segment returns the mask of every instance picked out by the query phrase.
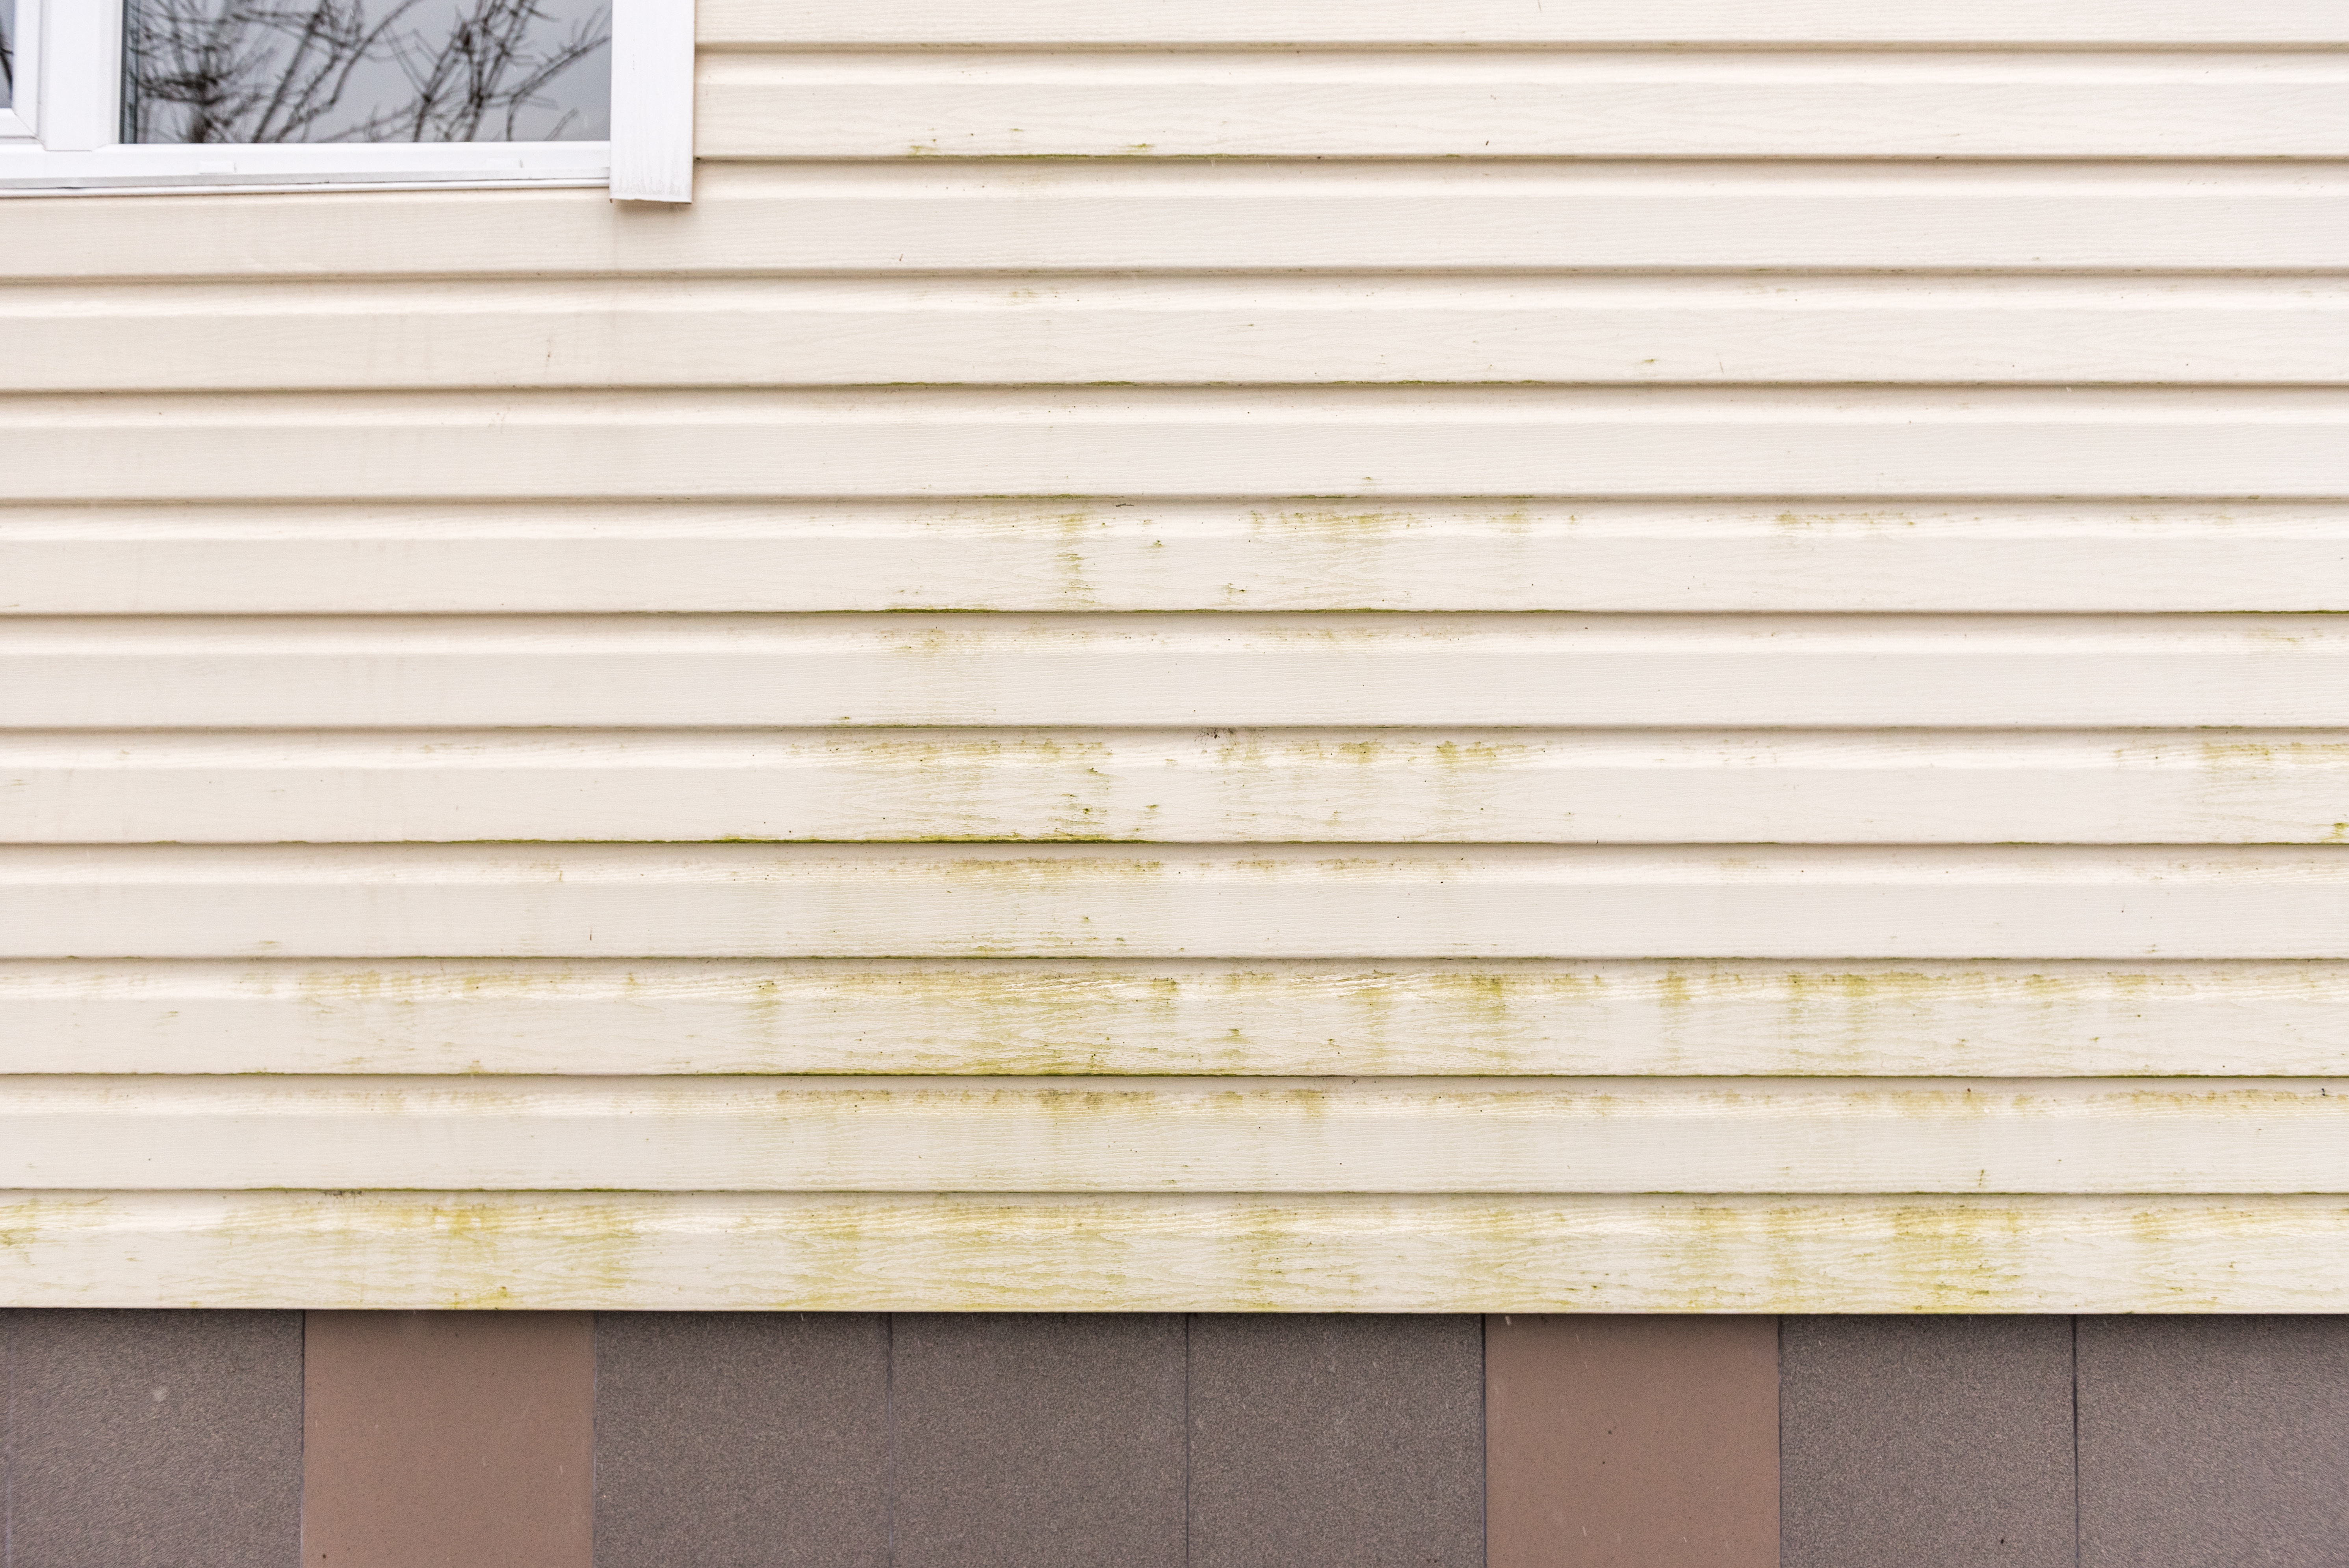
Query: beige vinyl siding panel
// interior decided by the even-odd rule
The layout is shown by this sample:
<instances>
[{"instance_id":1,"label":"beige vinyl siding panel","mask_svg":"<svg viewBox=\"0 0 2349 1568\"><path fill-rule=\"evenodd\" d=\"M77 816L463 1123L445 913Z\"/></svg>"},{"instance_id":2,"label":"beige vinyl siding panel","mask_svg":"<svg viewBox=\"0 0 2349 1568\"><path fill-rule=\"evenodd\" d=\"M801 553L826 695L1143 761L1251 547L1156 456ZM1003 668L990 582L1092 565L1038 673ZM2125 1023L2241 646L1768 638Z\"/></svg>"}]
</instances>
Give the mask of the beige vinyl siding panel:
<instances>
[{"instance_id":1,"label":"beige vinyl siding panel","mask_svg":"<svg viewBox=\"0 0 2349 1568\"><path fill-rule=\"evenodd\" d=\"M1254 502L1048 499L1039 500L270 504L0 505L0 613L28 615L539 614L979 610L1016 612L1376 611L1685 613L2301 612L2349 610L2349 506L2339 502L2021 501L1991 503L1277 500Z\"/></svg>"},{"instance_id":2,"label":"beige vinyl siding panel","mask_svg":"<svg viewBox=\"0 0 2349 1568\"><path fill-rule=\"evenodd\" d=\"M124 843L399 841L902 841L985 840L1209 843L2010 843L2033 837L2078 843L2349 843L2349 733L2339 730L1940 733L1897 731L1003 730L952 729L881 731L443 731L435 733L80 731L0 733L0 842Z\"/></svg>"},{"instance_id":3,"label":"beige vinyl siding panel","mask_svg":"<svg viewBox=\"0 0 2349 1568\"><path fill-rule=\"evenodd\" d=\"M2349 727L2349 625L2330 615L2097 617L1263 615L1180 615L22 618L0 620L0 702L20 725L43 727L916 727L1377 726L2012 728Z\"/></svg>"},{"instance_id":4,"label":"beige vinyl siding panel","mask_svg":"<svg viewBox=\"0 0 2349 1568\"><path fill-rule=\"evenodd\" d=\"M2349 958L2349 846L2213 850L1994 847L1810 848L1455 847L946 845L938 846L638 845L13 846L0 851L0 957L1491 957Z\"/></svg>"},{"instance_id":5,"label":"beige vinyl siding panel","mask_svg":"<svg viewBox=\"0 0 2349 1568\"><path fill-rule=\"evenodd\" d=\"M0 323L18 354L0 373L11 392L810 387L948 383L1143 385L1506 383L1733 386L1774 382L2069 387L2177 380L2240 387L2342 385L2349 375L2349 281L2313 277L2287 291L2250 278L2023 277L1328 277L1254 275L1236 278L1058 278L1031 284L974 280L811 278L586 281L355 281L272 284L26 284L0 289Z\"/></svg>"},{"instance_id":6,"label":"beige vinyl siding panel","mask_svg":"<svg viewBox=\"0 0 2349 1568\"><path fill-rule=\"evenodd\" d=\"M2170 54L2064 55L1502 51L1236 54L943 52L911 54L722 54L706 57L698 78L698 151L708 159L968 157L1536 158L2338 158L2349 154L2349 59L2338 54Z\"/></svg>"},{"instance_id":7,"label":"beige vinyl siding panel","mask_svg":"<svg viewBox=\"0 0 2349 1568\"><path fill-rule=\"evenodd\" d=\"M2098 1196L1117 1195L356 1192L93 1192L15 1193L0 1218L16 1243L0 1258L1 1286L24 1305L254 1306L297 1300L342 1308L938 1310L1118 1310L1449 1311L1466 1298L1508 1312L2320 1312L2340 1302L2339 1249L2349 1244L2349 1204L2337 1196Z\"/></svg>"},{"instance_id":8,"label":"beige vinyl siding panel","mask_svg":"<svg viewBox=\"0 0 2349 1568\"><path fill-rule=\"evenodd\" d=\"M701 46L823 49L860 44L929 48L946 45L1297 46L1708 45L1721 46L1827 44L1861 47L1888 46L2206 46L2220 50L2257 46L2349 45L2349 22L2326 0L2273 0L2239 11L2212 8L2198 0L2077 0L2057 7L2037 0L1989 0L1957 7L1934 0L1597 0L1553 8L1542 0L1460 0L1433 14L1415 0L1146 0L1108 8L1082 0L1019 0L946 13L924 0L698 0L696 26Z\"/></svg>"},{"instance_id":9,"label":"beige vinyl siding panel","mask_svg":"<svg viewBox=\"0 0 2349 1568\"><path fill-rule=\"evenodd\" d=\"M148 198L98 196L7 204L18 246L0 256L0 281L398 277L756 276L1330 271L1713 273L1905 269L2083 273L2339 272L2349 240L2349 170L2337 162L1511 162L929 161L703 165L691 207L641 213L577 191L228 195L207 199L169 225L153 224Z\"/></svg>"},{"instance_id":10,"label":"beige vinyl siding panel","mask_svg":"<svg viewBox=\"0 0 2349 1568\"><path fill-rule=\"evenodd\" d=\"M247 394L27 397L0 402L0 440L26 457L0 476L0 500L300 500L314 495L323 472L350 499L1045 495L1478 496L2094 497L2104 496L2332 498L2349 493L2349 387L2207 391L2168 387L2046 389L1478 388L950 389L293 395Z\"/></svg>"},{"instance_id":11,"label":"beige vinyl siding panel","mask_svg":"<svg viewBox=\"0 0 2349 1568\"><path fill-rule=\"evenodd\" d=\"M2264 1193L2330 1190L2349 1124L2349 1082L2287 1079L2004 1081L1624 1079L1129 1080L735 1079L339 1078L326 1080L16 1077L0 1087L0 1177L19 1190L439 1189L491 1191L1428 1193Z\"/></svg>"},{"instance_id":12,"label":"beige vinyl siding panel","mask_svg":"<svg viewBox=\"0 0 2349 1568\"><path fill-rule=\"evenodd\" d=\"M2349 1004L2349 964L2335 962L1847 961L1806 965L1751 961L972 960L0 960L0 1010L11 1021L11 1070L44 1074L740 1075L1314 1077L2323 1077L2341 1072L2340 1017Z\"/></svg>"},{"instance_id":13,"label":"beige vinyl siding panel","mask_svg":"<svg viewBox=\"0 0 2349 1568\"><path fill-rule=\"evenodd\" d=\"M659 211L582 191L325 191L0 200L0 1305L1454 1311L2343 1311L2349 1291L2349 15L2310 0L2232 11L2174 0L1194 3L701 0L697 200Z\"/></svg>"}]
</instances>

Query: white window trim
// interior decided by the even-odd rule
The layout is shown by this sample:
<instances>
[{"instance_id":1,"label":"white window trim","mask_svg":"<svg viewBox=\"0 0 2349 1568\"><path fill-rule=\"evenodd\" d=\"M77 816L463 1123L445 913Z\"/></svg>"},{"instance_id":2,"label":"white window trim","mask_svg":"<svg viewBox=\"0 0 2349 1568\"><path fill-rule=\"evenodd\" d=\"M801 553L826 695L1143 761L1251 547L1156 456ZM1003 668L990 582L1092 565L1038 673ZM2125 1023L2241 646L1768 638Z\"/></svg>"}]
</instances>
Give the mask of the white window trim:
<instances>
[{"instance_id":1,"label":"white window trim","mask_svg":"<svg viewBox=\"0 0 2349 1568\"><path fill-rule=\"evenodd\" d=\"M126 145L119 142L122 3L119 0L18 0L14 107L0 110L0 196L340 187L609 186L613 200L690 202L692 172L693 0L613 0L611 142Z\"/></svg>"}]
</instances>

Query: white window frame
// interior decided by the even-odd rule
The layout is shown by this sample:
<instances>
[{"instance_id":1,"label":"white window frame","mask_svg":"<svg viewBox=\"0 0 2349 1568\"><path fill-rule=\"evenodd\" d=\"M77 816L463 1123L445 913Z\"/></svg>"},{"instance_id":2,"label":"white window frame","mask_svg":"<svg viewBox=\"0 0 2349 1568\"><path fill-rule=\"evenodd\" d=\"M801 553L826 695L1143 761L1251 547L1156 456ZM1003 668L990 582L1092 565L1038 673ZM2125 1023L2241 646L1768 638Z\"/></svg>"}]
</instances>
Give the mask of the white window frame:
<instances>
[{"instance_id":1,"label":"white window frame","mask_svg":"<svg viewBox=\"0 0 2349 1568\"><path fill-rule=\"evenodd\" d=\"M33 141L37 119L37 70L33 67L38 57L42 0L16 0L14 26L12 102L0 109L0 157L11 147Z\"/></svg>"},{"instance_id":2,"label":"white window frame","mask_svg":"<svg viewBox=\"0 0 2349 1568\"><path fill-rule=\"evenodd\" d=\"M0 113L0 196L270 189L553 186L608 186L614 201L690 201L692 177L693 0L614 0L610 142L334 143L138 145L119 142L124 0L17 0L14 102Z\"/></svg>"}]
</instances>

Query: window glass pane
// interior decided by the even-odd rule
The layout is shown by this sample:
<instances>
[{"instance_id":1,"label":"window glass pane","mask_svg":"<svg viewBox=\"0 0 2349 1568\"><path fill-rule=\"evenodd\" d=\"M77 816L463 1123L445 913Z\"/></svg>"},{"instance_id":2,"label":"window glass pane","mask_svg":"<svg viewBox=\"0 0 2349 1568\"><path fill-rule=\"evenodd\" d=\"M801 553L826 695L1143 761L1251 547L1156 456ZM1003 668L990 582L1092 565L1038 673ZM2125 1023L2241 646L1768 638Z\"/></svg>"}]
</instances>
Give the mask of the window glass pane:
<instances>
[{"instance_id":1,"label":"window glass pane","mask_svg":"<svg viewBox=\"0 0 2349 1568\"><path fill-rule=\"evenodd\" d=\"M15 56L14 44L14 0L0 0L0 108L8 107L13 101Z\"/></svg>"},{"instance_id":2,"label":"window glass pane","mask_svg":"<svg viewBox=\"0 0 2349 1568\"><path fill-rule=\"evenodd\" d=\"M124 139L129 142L188 143L596 140L609 136L609 0L127 0L125 36Z\"/></svg>"}]
</instances>

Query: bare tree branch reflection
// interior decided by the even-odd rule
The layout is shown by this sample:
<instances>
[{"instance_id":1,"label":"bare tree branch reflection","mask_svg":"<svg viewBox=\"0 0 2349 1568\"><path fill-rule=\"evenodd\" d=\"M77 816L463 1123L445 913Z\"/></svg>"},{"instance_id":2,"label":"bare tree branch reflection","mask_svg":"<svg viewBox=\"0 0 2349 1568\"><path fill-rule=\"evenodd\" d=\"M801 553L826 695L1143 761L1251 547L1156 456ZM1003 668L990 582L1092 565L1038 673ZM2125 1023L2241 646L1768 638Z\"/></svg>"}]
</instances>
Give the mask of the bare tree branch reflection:
<instances>
[{"instance_id":1,"label":"bare tree branch reflection","mask_svg":"<svg viewBox=\"0 0 2349 1568\"><path fill-rule=\"evenodd\" d=\"M565 108L549 91L561 82L577 100L579 84L563 80L610 43L609 5L556 6L542 0L131 0L126 32L125 140L218 143L514 140L525 111L562 111L532 139L559 139L579 122L578 108ZM443 26L419 26L419 8ZM566 25L560 12L586 13Z\"/></svg>"}]
</instances>

